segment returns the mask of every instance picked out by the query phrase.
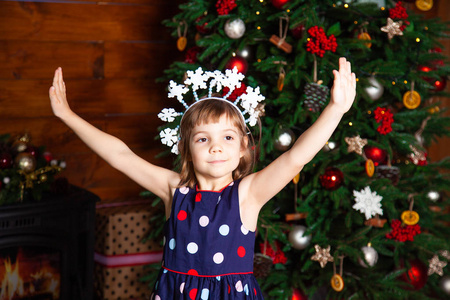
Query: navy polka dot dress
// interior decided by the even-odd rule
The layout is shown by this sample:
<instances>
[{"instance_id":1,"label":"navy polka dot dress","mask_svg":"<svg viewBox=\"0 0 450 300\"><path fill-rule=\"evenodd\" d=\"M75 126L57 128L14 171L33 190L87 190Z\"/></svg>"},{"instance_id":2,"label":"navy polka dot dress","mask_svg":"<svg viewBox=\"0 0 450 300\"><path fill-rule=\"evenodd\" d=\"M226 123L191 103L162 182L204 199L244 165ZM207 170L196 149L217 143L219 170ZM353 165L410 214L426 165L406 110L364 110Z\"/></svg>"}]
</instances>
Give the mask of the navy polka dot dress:
<instances>
[{"instance_id":1,"label":"navy polka dot dress","mask_svg":"<svg viewBox=\"0 0 450 300\"><path fill-rule=\"evenodd\" d=\"M201 191L185 187L176 190L173 201L171 215L165 225L165 243L163 261L163 265L151 297L152 300L185 299L263 299L262 294L253 273L253 265L255 234L244 227L240 218L238 191L239 181L235 181L220 191Z\"/></svg>"}]
</instances>

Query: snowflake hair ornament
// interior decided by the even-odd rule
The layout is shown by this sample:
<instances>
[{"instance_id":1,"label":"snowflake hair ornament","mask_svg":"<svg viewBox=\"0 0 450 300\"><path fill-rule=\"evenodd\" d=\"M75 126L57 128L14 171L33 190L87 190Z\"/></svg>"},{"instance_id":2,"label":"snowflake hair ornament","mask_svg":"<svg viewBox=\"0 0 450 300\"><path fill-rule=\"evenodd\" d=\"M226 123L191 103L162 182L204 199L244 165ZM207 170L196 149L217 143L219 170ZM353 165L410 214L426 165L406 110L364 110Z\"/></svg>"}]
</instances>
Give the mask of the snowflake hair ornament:
<instances>
[{"instance_id":1,"label":"snowflake hair ornament","mask_svg":"<svg viewBox=\"0 0 450 300\"><path fill-rule=\"evenodd\" d=\"M168 97L177 99L185 108L185 112L178 112L172 108L165 108L157 115L161 120L170 123L176 120L177 117L181 116L198 102L213 99L225 101L237 109L242 117L243 121L251 126L256 124L261 111L257 108L259 103L266 98L260 94L260 87L253 88L248 86L243 94L237 97L234 102L228 99L234 90L241 87L241 83L245 76L237 71L236 67L231 70L227 69L225 74L218 70L214 71L203 71L200 66L196 71L187 70L187 77L183 84L178 84L171 79L168 89ZM178 154L178 143L179 125L175 128L165 128L160 133L161 143L172 148L171 153ZM190 105L188 105L183 96L192 90L195 102ZM224 87L229 89L227 94L222 97L212 97L213 91L219 93ZM206 98L199 98L202 96L200 90L207 90Z\"/></svg>"},{"instance_id":2,"label":"snowflake hair ornament","mask_svg":"<svg viewBox=\"0 0 450 300\"><path fill-rule=\"evenodd\" d=\"M372 192L369 186L366 186L363 190L359 191L352 191L355 198L356 203L353 205L353 209L357 210L365 214L366 220L369 220L371 217L377 215L375 214L383 215L383 212L381 208L381 203L382 197L377 194L376 192Z\"/></svg>"}]
</instances>

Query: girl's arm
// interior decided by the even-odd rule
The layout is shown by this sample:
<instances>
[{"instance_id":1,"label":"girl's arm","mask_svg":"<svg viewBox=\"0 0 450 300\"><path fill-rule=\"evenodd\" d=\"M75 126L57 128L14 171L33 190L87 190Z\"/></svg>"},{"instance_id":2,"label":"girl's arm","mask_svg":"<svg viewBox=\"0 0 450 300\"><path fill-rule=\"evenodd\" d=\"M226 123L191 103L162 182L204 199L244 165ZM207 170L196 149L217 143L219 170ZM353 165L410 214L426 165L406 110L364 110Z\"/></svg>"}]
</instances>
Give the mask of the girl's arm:
<instances>
[{"instance_id":1,"label":"girl's arm","mask_svg":"<svg viewBox=\"0 0 450 300\"><path fill-rule=\"evenodd\" d=\"M132 152L127 145L117 138L98 129L81 118L72 111L69 106L66 97L66 91L61 68L58 68L55 72L52 86L49 91L52 109L55 115L58 117L69 127L96 153L112 166L122 172L133 180L159 197L167 204L171 198L172 191L177 185L179 181L179 175L173 171L159 167L149 163Z\"/></svg>"},{"instance_id":2,"label":"girl's arm","mask_svg":"<svg viewBox=\"0 0 450 300\"><path fill-rule=\"evenodd\" d=\"M351 72L351 67L344 57L339 59L339 71L334 70L334 83L331 92L331 101L313 125L300 136L292 147L269 165L261 171L250 175L243 179L240 188L240 193L244 198L247 205L261 207L275 195L297 175L302 169L322 148L329 139L342 118L343 114L349 110L354 100L356 93L356 81L355 74Z\"/></svg>"}]
</instances>

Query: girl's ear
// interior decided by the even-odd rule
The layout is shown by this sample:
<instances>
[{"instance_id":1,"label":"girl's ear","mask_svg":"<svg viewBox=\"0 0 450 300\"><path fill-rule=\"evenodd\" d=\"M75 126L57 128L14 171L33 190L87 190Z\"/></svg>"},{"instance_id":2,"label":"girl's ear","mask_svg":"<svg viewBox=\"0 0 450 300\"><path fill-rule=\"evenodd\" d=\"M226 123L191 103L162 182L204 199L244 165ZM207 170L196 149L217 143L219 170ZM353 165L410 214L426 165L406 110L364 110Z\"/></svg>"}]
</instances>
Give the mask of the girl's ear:
<instances>
[{"instance_id":1,"label":"girl's ear","mask_svg":"<svg viewBox=\"0 0 450 300\"><path fill-rule=\"evenodd\" d=\"M248 144L248 136L246 135L244 136L243 136L241 144L240 157L241 159L244 156L247 150Z\"/></svg>"}]
</instances>

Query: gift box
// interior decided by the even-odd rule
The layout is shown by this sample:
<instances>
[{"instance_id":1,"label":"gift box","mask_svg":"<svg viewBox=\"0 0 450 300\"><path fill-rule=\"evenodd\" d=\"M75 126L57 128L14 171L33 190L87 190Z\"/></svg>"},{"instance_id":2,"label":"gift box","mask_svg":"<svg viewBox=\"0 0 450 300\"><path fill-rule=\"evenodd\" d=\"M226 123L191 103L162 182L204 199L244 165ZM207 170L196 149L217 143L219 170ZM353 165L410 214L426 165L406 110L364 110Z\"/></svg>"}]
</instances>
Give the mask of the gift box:
<instances>
[{"instance_id":1,"label":"gift box","mask_svg":"<svg viewBox=\"0 0 450 300\"><path fill-rule=\"evenodd\" d=\"M165 213L160 209L151 206L151 200L141 199L134 199L125 201L103 201L96 206L96 221L95 262L95 287L97 299L108 300L133 299L138 300L149 298L151 291L148 282L141 282L140 279L153 269L145 266L160 262L162 258L162 248L159 241L150 240L143 242L151 230L150 218L156 214Z\"/></svg>"}]
</instances>

